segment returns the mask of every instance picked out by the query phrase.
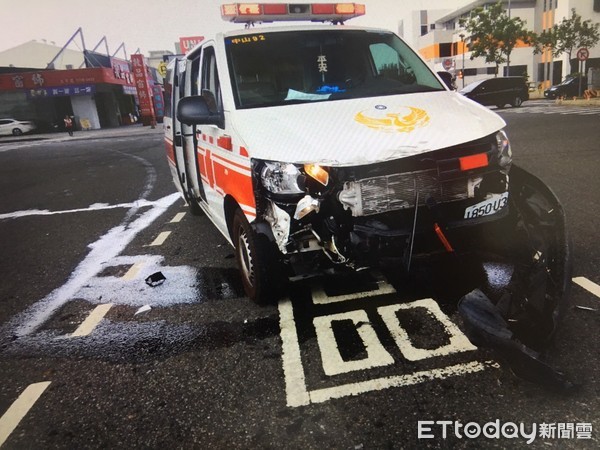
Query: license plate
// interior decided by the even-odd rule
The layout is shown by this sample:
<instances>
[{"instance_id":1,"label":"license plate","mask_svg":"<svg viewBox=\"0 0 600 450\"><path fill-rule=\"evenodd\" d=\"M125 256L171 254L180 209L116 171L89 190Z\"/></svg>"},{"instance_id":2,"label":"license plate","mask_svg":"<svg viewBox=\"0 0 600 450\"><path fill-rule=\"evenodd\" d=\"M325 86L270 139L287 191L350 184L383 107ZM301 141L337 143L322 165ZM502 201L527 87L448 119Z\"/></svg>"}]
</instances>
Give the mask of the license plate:
<instances>
[{"instance_id":1,"label":"license plate","mask_svg":"<svg viewBox=\"0 0 600 450\"><path fill-rule=\"evenodd\" d=\"M501 194L495 194L490 198L486 200L469 207L465 209L464 218L467 219L482 217L494 214L503 208L508 204L508 192L505 192Z\"/></svg>"}]
</instances>

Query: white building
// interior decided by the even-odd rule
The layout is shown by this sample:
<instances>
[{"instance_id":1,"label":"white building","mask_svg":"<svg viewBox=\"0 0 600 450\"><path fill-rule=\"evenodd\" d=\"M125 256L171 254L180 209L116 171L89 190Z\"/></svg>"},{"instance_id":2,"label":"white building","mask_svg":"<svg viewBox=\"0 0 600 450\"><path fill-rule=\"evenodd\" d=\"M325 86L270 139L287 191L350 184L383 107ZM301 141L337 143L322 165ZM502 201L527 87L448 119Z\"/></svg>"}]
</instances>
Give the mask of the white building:
<instances>
[{"instance_id":1,"label":"white building","mask_svg":"<svg viewBox=\"0 0 600 450\"><path fill-rule=\"evenodd\" d=\"M60 51L61 47L52 42L47 42L33 40L0 52L0 67L21 67L41 69L45 69ZM83 64L84 60L83 51L72 50L67 48L62 53L54 62L54 69L61 70L77 69Z\"/></svg>"},{"instance_id":2,"label":"white building","mask_svg":"<svg viewBox=\"0 0 600 450\"><path fill-rule=\"evenodd\" d=\"M459 80L459 88L471 82L495 76L495 64L485 63L484 58L470 59L471 55L467 48L468 36L466 32L460 25L460 19L468 17L470 12L477 7L494 4L496 0L476 0L461 8L447 13L438 10L418 11L412 15L420 24L420 36L414 41L420 53L435 70L446 70L458 74L460 70L464 75L463 81ZM570 17L573 7L584 20L590 19L595 23L600 22L600 0L501 0L506 10L510 10L511 17L519 17L524 21L526 29L539 33ZM534 56L532 47L526 44L520 44L512 51L508 68L506 63L500 66L498 75L526 75L530 81L547 85L558 83L572 71L566 53L554 60L549 52ZM600 44L590 50L590 59L587 63L587 67L600 67ZM572 59L577 57L573 54Z\"/></svg>"}]
</instances>

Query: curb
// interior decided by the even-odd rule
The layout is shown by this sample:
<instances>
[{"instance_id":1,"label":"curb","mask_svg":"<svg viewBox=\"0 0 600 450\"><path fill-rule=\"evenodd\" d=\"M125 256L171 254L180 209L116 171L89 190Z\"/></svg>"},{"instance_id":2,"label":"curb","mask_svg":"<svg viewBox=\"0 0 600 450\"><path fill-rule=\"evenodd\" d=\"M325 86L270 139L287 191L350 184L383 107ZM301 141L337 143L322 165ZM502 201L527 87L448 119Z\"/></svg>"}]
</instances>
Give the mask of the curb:
<instances>
[{"instance_id":1,"label":"curb","mask_svg":"<svg viewBox=\"0 0 600 450\"><path fill-rule=\"evenodd\" d=\"M38 134L27 134L19 136L12 136L0 137L0 146L4 144L25 144L30 142L49 141L65 141L108 138L134 136L140 135L163 134L163 127L160 125L153 129L148 126L134 125L116 128L111 128L96 130L85 130L75 131L73 136L68 136L66 132L58 132Z\"/></svg>"}]
</instances>

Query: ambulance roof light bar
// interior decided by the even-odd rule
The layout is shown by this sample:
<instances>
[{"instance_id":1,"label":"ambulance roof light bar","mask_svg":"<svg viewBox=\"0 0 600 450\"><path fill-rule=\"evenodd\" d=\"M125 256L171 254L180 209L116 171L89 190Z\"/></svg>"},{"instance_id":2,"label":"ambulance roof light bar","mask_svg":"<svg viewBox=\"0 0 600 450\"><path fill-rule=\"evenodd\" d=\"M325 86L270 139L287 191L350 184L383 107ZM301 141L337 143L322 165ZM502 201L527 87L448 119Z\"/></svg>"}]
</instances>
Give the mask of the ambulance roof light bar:
<instances>
[{"instance_id":1,"label":"ambulance roof light bar","mask_svg":"<svg viewBox=\"0 0 600 450\"><path fill-rule=\"evenodd\" d=\"M234 23L244 23L248 25L258 22L291 21L304 21L342 23L347 20L356 17L361 16L365 14L366 9L364 4L350 3L276 3L235 3L222 5L221 10L222 19Z\"/></svg>"}]
</instances>

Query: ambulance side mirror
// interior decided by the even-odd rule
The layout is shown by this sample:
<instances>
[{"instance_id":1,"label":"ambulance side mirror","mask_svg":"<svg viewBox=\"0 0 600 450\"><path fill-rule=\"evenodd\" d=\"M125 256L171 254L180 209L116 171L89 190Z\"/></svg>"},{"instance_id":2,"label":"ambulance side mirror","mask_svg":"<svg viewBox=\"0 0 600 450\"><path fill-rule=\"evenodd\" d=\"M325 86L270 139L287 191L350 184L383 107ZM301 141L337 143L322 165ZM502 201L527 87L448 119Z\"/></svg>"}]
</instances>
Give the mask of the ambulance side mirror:
<instances>
[{"instance_id":1,"label":"ambulance side mirror","mask_svg":"<svg viewBox=\"0 0 600 450\"><path fill-rule=\"evenodd\" d=\"M191 96L180 99L177 108L177 119L181 122L187 125L212 124L219 124L222 120L221 114L215 114L210 112L209 107L205 99L201 96Z\"/></svg>"}]
</instances>

